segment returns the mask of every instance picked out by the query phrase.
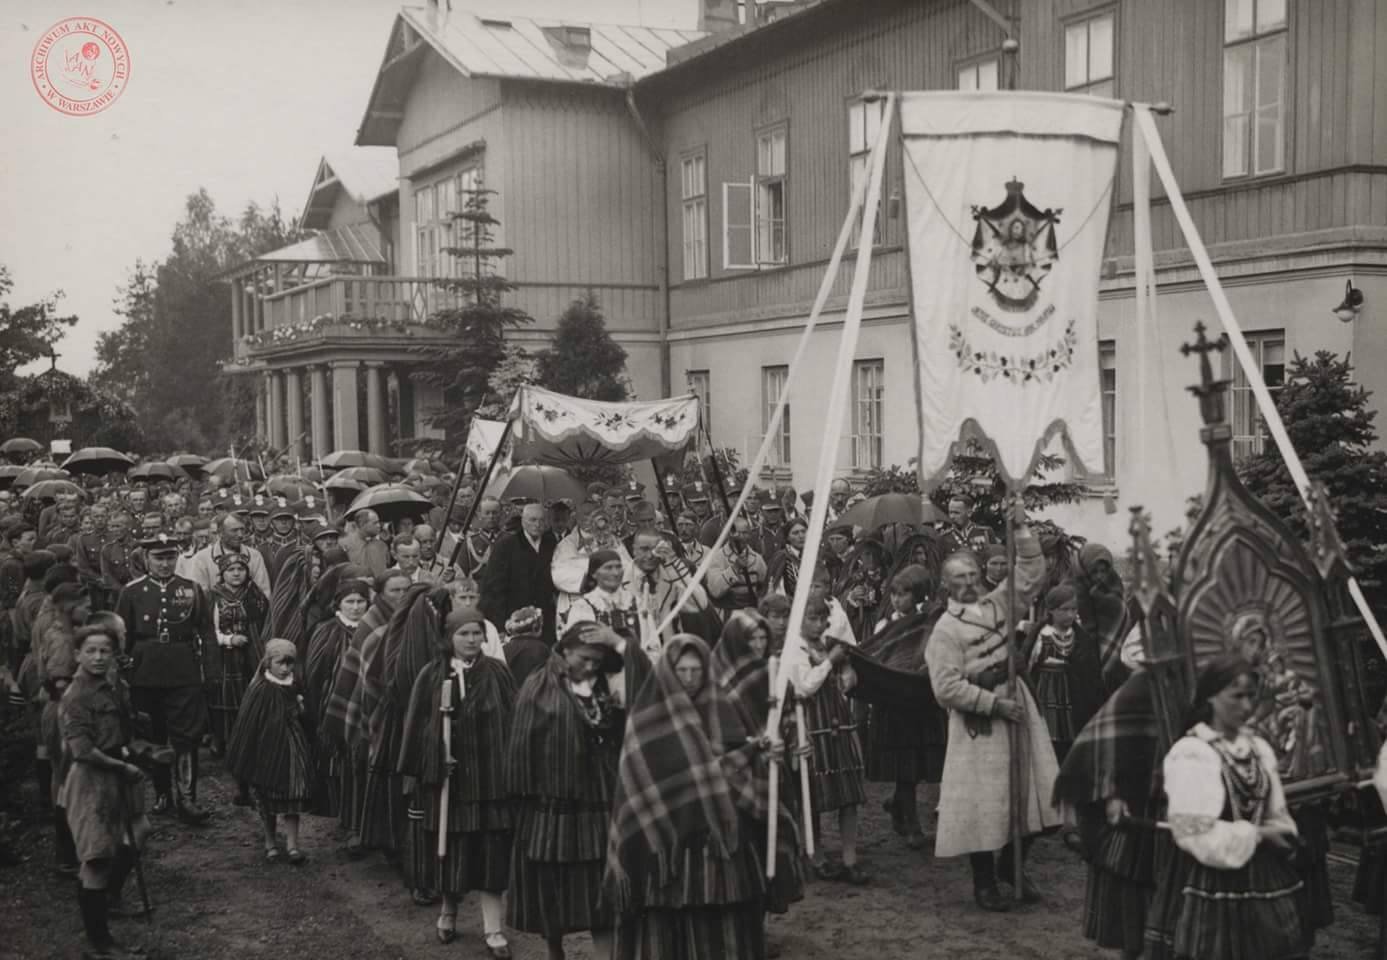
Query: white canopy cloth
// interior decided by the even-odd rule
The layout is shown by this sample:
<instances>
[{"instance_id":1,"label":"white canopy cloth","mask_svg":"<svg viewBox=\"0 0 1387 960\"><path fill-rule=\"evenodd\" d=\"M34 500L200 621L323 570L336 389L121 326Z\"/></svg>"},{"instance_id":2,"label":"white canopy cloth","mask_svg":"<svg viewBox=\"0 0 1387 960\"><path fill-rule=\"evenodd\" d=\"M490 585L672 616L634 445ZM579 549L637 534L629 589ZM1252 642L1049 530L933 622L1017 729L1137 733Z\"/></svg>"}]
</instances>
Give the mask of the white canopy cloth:
<instances>
[{"instance_id":1,"label":"white canopy cloth","mask_svg":"<svg viewBox=\"0 0 1387 960\"><path fill-rule=\"evenodd\" d=\"M699 424L699 402L694 394L654 401L606 402L576 398L528 385L518 389L509 414L512 423L511 460L515 463L561 466L598 463L621 464L654 459L672 458L677 465L687 447L695 441Z\"/></svg>"}]
</instances>

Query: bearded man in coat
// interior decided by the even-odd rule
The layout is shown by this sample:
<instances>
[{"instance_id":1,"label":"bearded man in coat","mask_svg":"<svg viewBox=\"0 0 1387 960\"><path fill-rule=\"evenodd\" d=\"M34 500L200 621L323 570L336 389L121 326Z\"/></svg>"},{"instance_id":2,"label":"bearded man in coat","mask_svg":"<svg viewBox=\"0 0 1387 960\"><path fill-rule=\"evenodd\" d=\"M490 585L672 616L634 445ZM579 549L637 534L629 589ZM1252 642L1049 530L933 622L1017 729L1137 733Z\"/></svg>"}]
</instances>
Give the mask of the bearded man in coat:
<instances>
[{"instance_id":1,"label":"bearded man in coat","mask_svg":"<svg viewBox=\"0 0 1387 960\"><path fill-rule=\"evenodd\" d=\"M998 879L1013 877L1011 750L1022 750L1022 859L1034 835L1063 822L1051 799L1058 766L1045 722L1025 684L1018 682L1014 693L1007 690L1008 659L1014 652L1006 634L1008 581L983 596L978 562L970 550L952 554L944 563L943 578L949 603L926 643L925 658L936 698L949 712L948 748L942 776L935 855L942 858L969 854L976 901L983 910L1003 912L1011 905L998 888ZM1046 567L1038 539L1031 534L1019 505L1017 509L1014 623L1019 624L1044 579ZM1023 879L1022 898L1033 902L1040 896L1028 879Z\"/></svg>"}]
</instances>

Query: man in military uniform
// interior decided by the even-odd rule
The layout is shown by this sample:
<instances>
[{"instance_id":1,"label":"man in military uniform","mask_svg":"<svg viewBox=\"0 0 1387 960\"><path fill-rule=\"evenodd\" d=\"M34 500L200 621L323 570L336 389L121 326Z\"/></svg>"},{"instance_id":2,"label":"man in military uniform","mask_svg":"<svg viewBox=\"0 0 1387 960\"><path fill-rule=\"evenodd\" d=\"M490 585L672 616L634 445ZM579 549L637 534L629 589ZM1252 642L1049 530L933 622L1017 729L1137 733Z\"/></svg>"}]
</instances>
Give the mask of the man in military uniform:
<instances>
[{"instance_id":1,"label":"man in military uniform","mask_svg":"<svg viewBox=\"0 0 1387 960\"><path fill-rule=\"evenodd\" d=\"M999 542L990 527L972 523L971 518L974 505L970 497L964 494L957 494L948 501L948 522L940 527L941 545L946 556L962 550L969 550L980 556L988 545Z\"/></svg>"},{"instance_id":2,"label":"man in military uniform","mask_svg":"<svg viewBox=\"0 0 1387 960\"><path fill-rule=\"evenodd\" d=\"M257 494L249 500L247 512L249 520L249 527L247 541L253 546L265 552L263 548L269 537L271 525L270 518L270 500L263 494Z\"/></svg>"},{"instance_id":3,"label":"man in military uniform","mask_svg":"<svg viewBox=\"0 0 1387 960\"><path fill-rule=\"evenodd\" d=\"M466 534L462 547L458 552L456 565L472 578L479 578L490 556L492 547L502 535L500 500L492 496L484 496L478 505L474 523L476 528Z\"/></svg>"},{"instance_id":4,"label":"man in military uniform","mask_svg":"<svg viewBox=\"0 0 1387 960\"><path fill-rule=\"evenodd\" d=\"M787 521L785 515L784 506L772 490L764 490L759 497L759 521L754 548L764 557L769 558L774 556L784 548Z\"/></svg>"},{"instance_id":5,"label":"man in military uniform","mask_svg":"<svg viewBox=\"0 0 1387 960\"><path fill-rule=\"evenodd\" d=\"M300 531L300 521L306 524L317 520L322 511L316 501L311 505L305 505L301 512L284 497L277 497L267 503L268 529L260 541L253 544L259 548L266 562L271 583L275 582L279 570L292 551L301 547L305 543Z\"/></svg>"},{"instance_id":6,"label":"man in military uniform","mask_svg":"<svg viewBox=\"0 0 1387 960\"><path fill-rule=\"evenodd\" d=\"M720 510L714 511L710 498L710 489L707 483L701 480L696 480L684 488L683 498L687 507L695 516L699 525L698 539L706 547L711 547L715 542L726 520Z\"/></svg>"},{"instance_id":7,"label":"man in military uniform","mask_svg":"<svg viewBox=\"0 0 1387 960\"><path fill-rule=\"evenodd\" d=\"M107 520L105 506L95 505L82 513L79 522L79 533L70 541L73 549L73 561L78 570L80 579L89 592L101 591L101 553L106 543L106 529ZM99 596L93 596L93 600L99 600Z\"/></svg>"},{"instance_id":8,"label":"man in military uniform","mask_svg":"<svg viewBox=\"0 0 1387 960\"><path fill-rule=\"evenodd\" d=\"M80 532L79 502L76 495L65 494L57 498L54 516L40 536L40 545L46 547L54 544L70 546L72 541Z\"/></svg>"},{"instance_id":9,"label":"man in military uniform","mask_svg":"<svg viewBox=\"0 0 1387 960\"><path fill-rule=\"evenodd\" d=\"M109 607L127 584L145 574L145 561L137 542L130 533L131 516L118 509L111 516L108 522L108 536L100 554L100 572L103 598L102 607Z\"/></svg>"},{"instance_id":10,"label":"man in military uniform","mask_svg":"<svg viewBox=\"0 0 1387 960\"><path fill-rule=\"evenodd\" d=\"M685 509L677 514L674 524L674 529L684 558L695 570L701 562L708 548L699 541L698 534L700 525L697 517L691 510Z\"/></svg>"},{"instance_id":11,"label":"man in military uniform","mask_svg":"<svg viewBox=\"0 0 1387 960\"><path fill-rule=\"evenodd\" d=\"M207 722L201 662L203 642L212 635L211 607L199 584L173 573L180 549L174 537L163 533L141 542L149 572L127 585L118 598L116 610L126 624L125 653L131 665L127 676L137 708L151 716L153 741L172 745L176 757L173 776L157 776L155 813L174 812L187 823L203 823L209 815L195 804L199 774L197 749Z\"/></svg>"}]
</instances>

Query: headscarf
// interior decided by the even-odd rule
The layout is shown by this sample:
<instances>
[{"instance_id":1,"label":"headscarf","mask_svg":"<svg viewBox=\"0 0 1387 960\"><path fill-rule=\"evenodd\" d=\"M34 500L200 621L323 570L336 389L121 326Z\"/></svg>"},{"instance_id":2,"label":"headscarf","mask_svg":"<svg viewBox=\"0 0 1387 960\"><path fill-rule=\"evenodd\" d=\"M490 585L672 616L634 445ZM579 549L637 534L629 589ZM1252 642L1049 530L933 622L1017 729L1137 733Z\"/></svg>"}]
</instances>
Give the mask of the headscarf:
<instances>
[{"instance_id":1,"label":"headscarf","mask_svg":"<svg viewBox=\"0 0 1387 960\"><path fill-rule=\"evenodd\" d=\"M678 876L688 857L731 860L744 842L738 823L738 807L764 813L765 803L758 801L757 779L749 750L729 751L729 745L745 742L747 731L725 690L717 682L706 682L692 698L677 678L676 663L690 650L701 659L708 676L712 659L705 642L692 634L678 634L666 644L652 675L640 689L629 712L608 843L606 885L617 914L639 911L647 890L659 890ZM721 890L726 903L746 899L749 891ZM736 871L721 872L729 879Z\"/></svg>"},{"instance_id":2,"label":"headscarf","mask_svg":"<svg viewBox=\"0 0 1387 960\"><path fill-rule=\"evenodd\" d=\"M1079 552L1079 564L1084 573L1090 576L1095 574L1094 568L1100 561L1106 561L1109 566L1115 569L1115 565L1112 553L1106 546L1094 542L1084 543Z\"/></svg>"},{"instance_id":3,"label":"headscarf","mask_svg":"<svg viewBox=\"0 0 1387 960\"><path fill-rule=\"evenodd\" d=\"M450 642L452 638L462 626L470 623L485 624L484 615L476 607L468 606L463 606L455 609L449 614L445 622L444 629L445 638Z\"/></svg>"},{"instance_id":4,"label":"headscarf","mask_svg":"<svg viewBox=\"0 0 1387 960\"><path fill-rule=\"evenodd\" d=\"M749 731L759 731L765 727L770 707L770 697L768 661L765 656L757 656L751 646L751 636L756 629L765 630L768 652L770 645L771 629L765 618L752 611L736 611L729 618L722 631L720 639L712 655L711 679L722 686L740 713L744 727Z\"/></svg>"},{"instance_id":5,"label":"headscarf","mask_svg":"<svg viewBox=\"0 0 1387 960\"><path fill-rule=\"evenodd\" d=\"M580 592L585 594L595 589L597 585L595 577L598 570L607 563L614 562L622 562L621 556L616 550L603 548L595 551L590 555L587 572L580 587Z\"/></svg>"},{"instance_id":6,"label":"headscarf","mask_svg":"<svg viewBox=\"0 0 1387 960\"><path fill-rule=\"evenodd\" d=\"M267 668L274 659L285 657L297 657L297 648L293 642L282 638L273 638L266 643L261 662L261 669Z\"/></svg>"}]
</instances>

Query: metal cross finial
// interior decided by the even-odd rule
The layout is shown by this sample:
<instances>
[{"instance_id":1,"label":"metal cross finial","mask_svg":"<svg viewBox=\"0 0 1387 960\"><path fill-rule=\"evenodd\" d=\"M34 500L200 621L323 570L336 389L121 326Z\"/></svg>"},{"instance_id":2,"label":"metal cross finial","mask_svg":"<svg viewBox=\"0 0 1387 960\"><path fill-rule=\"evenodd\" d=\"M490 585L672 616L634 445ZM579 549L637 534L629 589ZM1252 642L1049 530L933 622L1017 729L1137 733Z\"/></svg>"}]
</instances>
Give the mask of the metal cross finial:
<instances>
[{"instance_id":1,"label":"metal cross finial","mask_svg":"<svg viewBox=\"0 0 1387 960\"><path fill-rule=\"evenodd\" d=\"M1194 344L1182 344L1180 348L1182 355L1200 354L1201 387L1206 391L1215 383L1210 358L1211 353L1221 353L1228 345L1227 335L1223 334L1215 341L1210 341L1206 336L1206 328L1202 321L1197 321L1195 325L1196 340Z\"/></svg>"}]
</instances>

